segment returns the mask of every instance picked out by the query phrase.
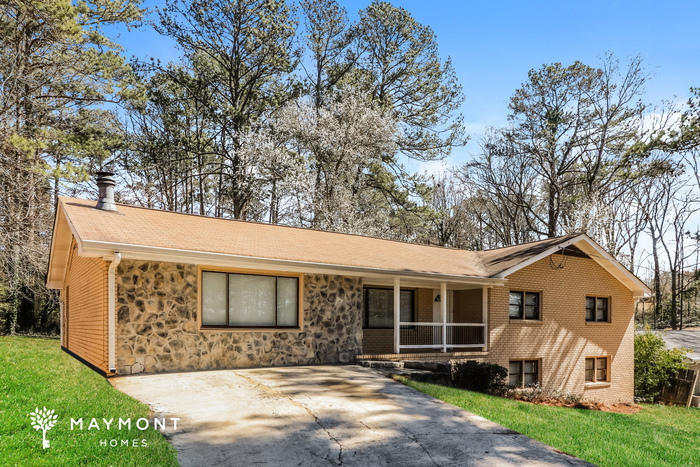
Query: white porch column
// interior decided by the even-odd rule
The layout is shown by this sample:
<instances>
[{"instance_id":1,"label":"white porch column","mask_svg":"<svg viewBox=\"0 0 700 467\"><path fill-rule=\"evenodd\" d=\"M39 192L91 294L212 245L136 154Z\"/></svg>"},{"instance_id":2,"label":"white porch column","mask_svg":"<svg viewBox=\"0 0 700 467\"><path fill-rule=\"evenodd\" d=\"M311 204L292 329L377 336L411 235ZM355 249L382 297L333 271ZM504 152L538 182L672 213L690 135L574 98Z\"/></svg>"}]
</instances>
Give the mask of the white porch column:
<instances>
[{"instance_id":1,"label":"white porch column","mask_svg":"<svg viewBox=\"0 0 700 467\"><path fill-rule=\"evenodd\" d=\"M400 279L395 277L394 282L394 353L400 353Z\"/></svg>"},{"instance_id":2,"label":"white porch column","mask_svg":"<svg viewBox=\"0 0 700 467\"><path fill-rule=\"evenodd\" d=\"M482 321L484 324L483 330L484 336L484 344L483 351L488 351L488 287L484 286L482 288Z\"/></svg>"},{"instance_id":3,"label":"white porch column","mask_svg":"<svg viewBox=\"0 0 700 467\"><path fill-rule=\"evenodd\" d=\"M442 341L443 343L442 352L446 352L447 346L447 294L446 283L442 282L441 285L441 296L440 294L441 302L441 308L442 330Z\"/></svg>"}]
</instances>

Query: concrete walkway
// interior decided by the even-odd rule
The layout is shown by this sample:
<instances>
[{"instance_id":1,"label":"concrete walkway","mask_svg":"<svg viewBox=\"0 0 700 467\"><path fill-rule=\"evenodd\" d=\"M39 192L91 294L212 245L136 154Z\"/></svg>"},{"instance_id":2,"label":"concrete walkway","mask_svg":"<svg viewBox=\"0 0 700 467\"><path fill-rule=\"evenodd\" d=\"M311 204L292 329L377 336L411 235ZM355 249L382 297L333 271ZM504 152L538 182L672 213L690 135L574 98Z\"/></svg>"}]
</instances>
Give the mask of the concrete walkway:
<instances>
[{"instance_id":1,"label":"concrete walkway","mask_svg":"<svg viewBox=\"0 0 700 467\"><path fill-rule=\"evenodd\" d=\"M355 366L314 366L201 372L121 377L110 380L116 388L150 405L156 413L181 419L175 432L166 433L179 453L179 460L182 466L325 466L334 465L357 466L506 466L591 465L480 417L437 400L378 374L372 370Z\"/></svg>"}]
</instances>

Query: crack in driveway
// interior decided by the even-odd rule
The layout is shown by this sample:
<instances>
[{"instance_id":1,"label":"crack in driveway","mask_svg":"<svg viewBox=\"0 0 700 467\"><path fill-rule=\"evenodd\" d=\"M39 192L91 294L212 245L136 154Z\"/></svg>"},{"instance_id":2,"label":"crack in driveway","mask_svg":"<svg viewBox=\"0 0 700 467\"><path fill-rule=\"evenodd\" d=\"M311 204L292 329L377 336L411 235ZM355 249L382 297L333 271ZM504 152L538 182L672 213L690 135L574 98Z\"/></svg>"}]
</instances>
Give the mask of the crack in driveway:
<instances>
[{"instance_id":1,"label":"crack in driveway","mask_svg":"<svg viewBox=\"0 0 700 467\"><path fill-rule=\"evenodd\" d=\"M257 381L248 376L239 373L233 370L233 374L234 374L244 379L250 383L255 387L262 389L267 392L284 398L291 402L294 405L305 411L314 419L315 423L325 431L329 438L337 444L339 449L338 458L336 465L343 465L342 454L343 456L343 447L339 440L334 436L332 434L329 429L324 426L317 415L308 407L300 403L288 395L276 390L269 386L259 381Z\"/></svg>"}]
</instances>

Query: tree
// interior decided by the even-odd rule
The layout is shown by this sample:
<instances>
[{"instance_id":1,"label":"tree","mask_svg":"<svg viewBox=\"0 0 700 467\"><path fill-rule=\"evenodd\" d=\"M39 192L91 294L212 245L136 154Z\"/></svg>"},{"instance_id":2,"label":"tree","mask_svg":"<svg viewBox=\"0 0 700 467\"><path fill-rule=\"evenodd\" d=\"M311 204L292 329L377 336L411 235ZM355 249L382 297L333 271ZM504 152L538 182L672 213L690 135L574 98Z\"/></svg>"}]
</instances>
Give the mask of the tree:
<instances>
[{"instance_id":1,"label":"tree","mask_svg":"<svg viewBox=\"0 0 700 467\"><path fill-rule=\"evenodd\" d=\"M120 54L121 48L103 34L102 27L118 24L129 26L139 23L142 13L138 1L106 0L73 3L67 0L36 2L21 0L8 0L0 3L0 276L5 285L5 299L9 304L8 327L11 333L17 330L18 314L24 300L32 304L35 312L44 316L46 309L55 310L55 295L46 289L44 280L52 223L52 209L64 181L82 180L90 166L100 164L120 141L114 112L99 105L121 103L139 98L141 90ZM36 323L37 330L48 330L48 322Z\"/></svg>"},{"instance_id":2,"label":"tree","mask_svg":"<svg viewBox=\"0 0 700 467\"><path fill-rule=\"evenodd\" d=\"M313 97L314 105L317 109L321 107L323 97L333 90L349 71L354 68L362 52L357 44L358 28L349 22L346 9L333 0L305 0L300 3L304 18L304 29L302 39L302 43L308 51L311 61L308 68L301 62L305 72L307 92Z\"/></svg>"},{"instance_id":3,"label":"tree","mask_svg":"<svg viewBox=\"0 0 700 467\"><path fill-rule=\"evenodd\" d=\"M418 23L405 9L383 2L376 1L360 12L359 41L363 55L358 65L359 76L355 77L359 84L365 86L374 100L401 126L401 132L397 134L397 144L399 151L409 157L421 160L437 159L449 154L452 148L466 144L462 117L456 113L465 99L449 58L443 62L439 57L437 40L431 29Z\"/></svg>"},{"instance_id":4,"label":"tree","mask_svg":"<svg viewBox=\"0 0 700 467\"><path fill-rule=\"evenodd\" d=\"M286 107L281 113L274 126L290 143L290 147L299 152L316 174L311 194L304 192L299 195L307 199L309 218L304 222L315 228L356 233L380 233L387 220L376 217L387 214L377 207L377 191L383 181L376 179L382 172L382 155L395 151L394 137L396 130L395 122L385 117L379 109L360 92L348 86L322 99L323 104L319 109L311 99L302 98Z\"/></svg>"},{"instance_id":5,"label":"tree","mask_svg":"<svg viewBox=\"0 0 700 467\"><path fill-rule=\"evenodd\" d=\"M205 215L215 210L213 191L220 168L215 138L215 126L209 113L212 95L206 82L194 76L185 64L168 64L166 72L156 72L148 78L143 77L148 89L146 107L131 107L128 112L123 131L128 135L127 142L114 160L114 168L125 181L127 190L119 191L121 200L149 207ZM176 82L187 82L185 87Z\"/></svg>"},{"instance_id":6,"label":"tree","mask_svg":"<svg viewBox=\"0 0 700 467\"><path fill-rule=\"evenodd\" d=\"M227 210L236 218L246 219L251 201L256 194L250 191L244 175L251 169L245 166L241 154L243 136L253 124L264 118L271 109L284 103L288 96L290 75L296 65L292 48L296 25L291 8L282 0L167 0L165 8L159 10L159 23L155 24L156 31L174 39L183 51L195 77L206 82L213 96L201 103L209 107L208 113L216 124L215 136L216 146L221 162L217 191L216 216L223 216ZM187 86L190 80L177 80L178 85ZM230 210L224 206L224 199L230 200Z\"/></svg>"},{"instance_id":7,"label":"tree","mask_svg":"<svg viewBox=\"0 0 700 467\"><path fill-rule=\"evenodd\" d=\"M543 210L538 209L538 205L526 205L531 230L550 237L556 236L567 223L568 218L578 201L605 190L611 180L619 176L628 164L627 148L635 141L643 107L637 100L648 77L643 71L640 57L632 59L625 70L621 70L616 59L610 53L603 59L601 68L597 69L578 62L565 68L558 62L529 72L527 81L513 95L509 105L511 126L506 135L521 152L527 155L540 178L545 206Z\"/></svg>"},{"instance_id":8,"label":"tree","mask_svg":"<svg viewBox=\"0 0 700 467\"><path fill-rule=\"evenodd\" d=\"M519 151L519 148L506 138L501 130L491 129L482 138L478 155L470 162L462 166L457 173L463 184L470 188L474 202L474 211L480 224L489 232L480 243L479 248L506 246L537 240L536 233L532 230L529 215L529 209L540 210L538 192L538 175L530 162L529 156Z\"/></svg>"},{"instance_id":9,"label":"tree","mask_svg":"<svg viewBox=\"0 0 700 467\"><path fill-rule=\"evenodd\" d=\"M678 317L677 299L679 291L678 276L681 266L688 256L683 247L683 241L687 234L687 223L691 216L699 210L697 195L688 189L688 183L683 164L668 157L650 162L650 173L656 172L656 176L650 176L642 181L638 195L638 206L644 215L648 233L651 239L654 264L654 286L656 297L656 316L660 316L662 299L659 249L666 253L671 282L671 326L674 331L677 327Z\"/></svg>"},{"instance_id":10,"label":"tree","mask_svg":"<svg viewBox=\"0 0 700 467\"><path fill-rule=\"evenodd\" d=\"M478 206L475 206L474 199L468 189L454 173L446 172L433 177L431 191L431 202L432 214L429 218L431 228L424 242L452 248L479 249L483 242L482 233L477 224L474 213L478 212Z\"/></svg>"}]
</instances>

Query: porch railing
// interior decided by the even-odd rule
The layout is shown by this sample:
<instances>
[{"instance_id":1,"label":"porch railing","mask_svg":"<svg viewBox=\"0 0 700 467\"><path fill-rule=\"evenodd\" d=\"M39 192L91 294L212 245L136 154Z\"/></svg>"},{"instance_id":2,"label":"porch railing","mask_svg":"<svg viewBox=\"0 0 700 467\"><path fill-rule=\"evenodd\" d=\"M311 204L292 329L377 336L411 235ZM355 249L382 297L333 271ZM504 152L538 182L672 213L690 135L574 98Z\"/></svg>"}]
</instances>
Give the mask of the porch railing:
<instances>
[{"instance_id":1,"label":"porch railing","mask_svg":"<svg viewBox=\"0 0 700 467\"><path fill-rule=\"evenodd\" d=\"M411 322L400 322L400 334L399 349L408 348L441 349L444 351L448 348L460 348L485 347L485 323L433 323Z\"/></svg>"}]
</instances>

